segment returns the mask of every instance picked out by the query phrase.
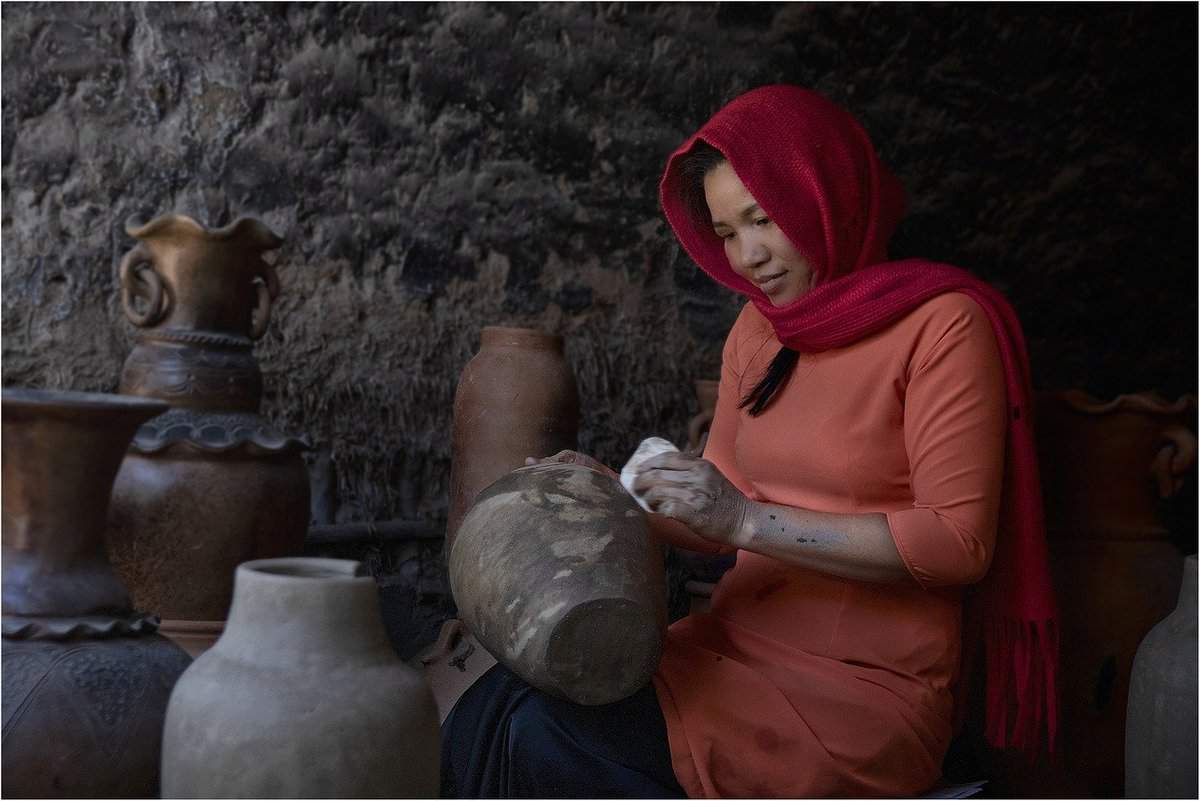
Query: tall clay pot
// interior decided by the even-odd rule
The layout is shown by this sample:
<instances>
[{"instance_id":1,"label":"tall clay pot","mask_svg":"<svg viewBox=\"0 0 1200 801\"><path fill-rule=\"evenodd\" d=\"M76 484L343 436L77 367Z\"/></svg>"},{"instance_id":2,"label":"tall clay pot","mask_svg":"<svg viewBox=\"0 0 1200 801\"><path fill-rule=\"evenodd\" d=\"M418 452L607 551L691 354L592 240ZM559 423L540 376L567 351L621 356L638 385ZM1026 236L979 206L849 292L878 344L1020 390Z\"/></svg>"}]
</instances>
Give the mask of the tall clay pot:
<instances>
[{"instance_id":1,"label":"tall clay pot","mask_svg":"<svg viewBox=\"0 0 1200 801\"><path fill-rule=\"evenodd\" d=\"M440 744L437 713L432 694L420 675L395 655L383 626L375 582L352 560L294 558L252 561L238 567L232 608L222 637L187 670L172 693L163 738L163 797L256 798L340 797L436 797L439 786Z\"/></svg>"},{"instance_id":2,"label":"tall clay pot","mask_svg":"<svg viewBox=\"0 0 1200 801\"><path fill-rule=\"evenodd\" d=\"M542 457L577 447L579 404L574 376L563 355L563 338L524 328L486 327L482 330L480 348L461 373L454 400L452 458L446 543L448 553L461 520L479 492L506 473L523 466L526 456Z\"/></svg>"},{"instance_id":3,"label":"tall clay pot","mask_svg":"<svg viewBox=\"0 0 1200 801\"><path fill-rule=\"evenodd\" d=\"M112 485L126 448L138 425L167 408L160 402L103 394L5 389L2 402L3 426L3 691L2 794L6 797L152 797L158 793L161 733L170 690L191 659L178 647L157 634L155 617L132 610L128 595L105 555L104 522Z\"/></svg>"},{"instance_id":4,"label":"tall clay pot","mask_svg":"<svg viewBox=\"0 0 1200 801\"><path fill-rule=\"evenodd\" d=\"M1126 732L1126 798L1196 798L1200 788L1198 783L1197 606L1197 555L1186 557L1182 584L1176 609L1152 629L1137 650L1131 673Z\"/></svg>"},{"instance_id":5,"label":"tall clay pot","mask_svg":"<svg viewBox=\"0 0 1200 801\"><path fill-rule=\"evenodd\" d=\"M582 704L606 704L628 697L647 684L659 661L666 622L666 596L662 549L650 534L646 515L619 482L597 471L570 463L518 468L484 490L464 518L450 556L449 575L461 618L488 651L529 683L553 695Z\"/></svg>"},{"instance_id":6,"label":"tall clay pot","mask_svg":"<svg viewBox=\"0 0 1200 801\"><path fill-rule=\"evenodd\" d=\"M126 232L141 241L123 259L120 270L123 303L128 319L142 329L124 365L120 383L121 393L168 401L172 409L139 429L115 482L110 519L110 545L113 562L131 590L136 604L162 615L164 632L196 654L213 643L229 608L235 567L242 561L299 553L309 521L309 482L300 452L308 447L305 438L285 435L258 414L263 380L251 346L267 329L272 300L279 292L275 271L262 254L279 246L282 241L259 221L244 217L218 230L208 230L187 216L165 215L145 224L130 220Z\"/></svg>"}]
</instances>

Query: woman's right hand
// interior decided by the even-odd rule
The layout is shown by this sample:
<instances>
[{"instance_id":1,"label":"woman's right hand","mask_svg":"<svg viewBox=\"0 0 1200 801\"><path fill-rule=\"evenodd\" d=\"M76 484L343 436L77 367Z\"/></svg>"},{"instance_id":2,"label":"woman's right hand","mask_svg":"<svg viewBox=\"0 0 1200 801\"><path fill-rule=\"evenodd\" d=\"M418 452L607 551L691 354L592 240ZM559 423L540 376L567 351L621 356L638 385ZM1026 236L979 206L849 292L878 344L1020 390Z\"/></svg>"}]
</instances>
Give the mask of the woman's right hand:
<instances>
[{"instance_id":1,"label":"woman's right hand","mask_svg":"<svg viewBox=\"0 0 1200 801\"><path fill-rule=\"evenodd\" d=\"M543 458L527 457L525 462L526 467L538 464L575 464L595 470L609 476L615 480L620 480L619 474L590 456L571 450L563 450L551 456Z\"/></svg>"}]
</instances>

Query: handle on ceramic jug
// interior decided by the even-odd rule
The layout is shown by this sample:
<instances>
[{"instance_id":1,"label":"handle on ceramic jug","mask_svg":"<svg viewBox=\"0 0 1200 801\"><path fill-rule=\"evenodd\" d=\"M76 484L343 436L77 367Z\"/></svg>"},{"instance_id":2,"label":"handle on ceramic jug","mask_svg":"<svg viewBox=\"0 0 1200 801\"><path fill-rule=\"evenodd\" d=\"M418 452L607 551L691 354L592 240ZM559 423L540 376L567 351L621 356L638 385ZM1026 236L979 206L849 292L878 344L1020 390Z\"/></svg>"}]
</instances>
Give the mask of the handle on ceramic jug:
<instances>
[{"instance_id":1,"label":"handle on ceramic jug","mask_svg":"<svg viewBox=\"0 0 1200 801\"><path fill-rule=\"evenodd\" d=\"M1164 442L1151 464L1151 471L1157 480L1160 498L1165 499L1169 498L1182 489L1184 481L1183 475L1196 464L1197 452L1197 436L1183 425L1173 425L1163 430L1161 436Z\"/></svg>"},{"instance_id":2,"label":"handle on ceramic jug","mask_svg":"<svg viewBox=\"0 0 1200 801\"><path fill-rule=\"evenodd\" d=\"M162 319L170 305L170 298L161 278L155 270L152 255L143 244L138 244L123 257L119 270L122 303L125 313L132 323L140 327L152 326ZM136 308L135 297L144 297L146 304L145 309L140 311Z\"/></svg>"},{"instance_id":3,"label":"handle on ceramic jug","mask_svg":"<svg viewBox=\"0 0 1200 801\"><path fill-rule=\"evenodd\" d=\"M707 440L708 429L714 418L714 413L702 410L701 412L690 419L688 425L688 451L697 455L702 453Z\"/></svg>"},{"instance_id":4,"label":"handle on ceramic jug","mask_svg":"<svg viewBox=\"0 0 1200 801\"><path fill-rule=\"evenodd\" d=\"M260 274L254 278L254 285L257 296L257 303L252 319L250 337L254 340L260 339L266 332L270 317L271 304L273 300L279 293L279 281L276 273L270 263L262 262Z\"/></svg>"}]
</instances>

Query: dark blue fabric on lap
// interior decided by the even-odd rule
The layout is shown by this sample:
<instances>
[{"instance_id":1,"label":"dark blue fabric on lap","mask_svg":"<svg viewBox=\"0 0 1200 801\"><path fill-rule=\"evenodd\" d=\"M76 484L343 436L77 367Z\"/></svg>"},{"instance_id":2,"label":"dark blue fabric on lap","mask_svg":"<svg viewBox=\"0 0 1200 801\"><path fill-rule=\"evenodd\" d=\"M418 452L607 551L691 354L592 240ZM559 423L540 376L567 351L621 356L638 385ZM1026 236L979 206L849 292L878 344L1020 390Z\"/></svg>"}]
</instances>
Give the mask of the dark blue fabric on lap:
<instances>
[{"instance_id":1,"label":"dark blue fabric on lap","mask_svg":"<svg viewBox=\"0 0 1200 801\"><path fill-rule=\"evenodd\" d=\"M442 727L442 798L685 798L672 770L665 723L652 685L626 699L604 706L584 706L556 699L532 687L500 664L488 671L462 696Z\"/></svg>"}]
</instances>

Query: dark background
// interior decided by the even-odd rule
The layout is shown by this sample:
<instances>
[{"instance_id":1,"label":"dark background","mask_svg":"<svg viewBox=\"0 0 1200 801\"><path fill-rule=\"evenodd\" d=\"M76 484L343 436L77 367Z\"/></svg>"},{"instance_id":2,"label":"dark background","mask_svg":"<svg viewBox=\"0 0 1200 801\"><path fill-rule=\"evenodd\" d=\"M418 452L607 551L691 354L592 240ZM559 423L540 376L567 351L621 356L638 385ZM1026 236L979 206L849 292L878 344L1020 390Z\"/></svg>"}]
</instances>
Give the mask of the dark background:
<instances>
[{"instance_id":1,"label":"dark background","mask_svg":"<svg viewBox=\"0 0 1200 801\"><path fill-rule=\"evenodd\" d=\"M936 5L747 4L6 4L3 11L3 384L112 391L132 340L116 292L115 267L129 246L124 219L179 210L215 226L244 213L261 217L287 240L277 259L285 293L257 350L266 378L265 414L330 451L338 475L338 519L439 518L445 511L452 397L484 324L529 325L565 335L584 404L581 447L618 466L644 435L680 438L695 405L691 381L717 375L721 341L740 303L701 274L679 250L657 207L656 186L666 155L723 103L756 84L789 81L819 89L857 113L910 193L912 211L894 239L893 256L927 256L964 266L1008 293L1024 325L1039 389L1083 388L1100 398L1149 389L1171 397L1197 390L1196 6L1192 4Z\"/></svg>"}]
</instances>

